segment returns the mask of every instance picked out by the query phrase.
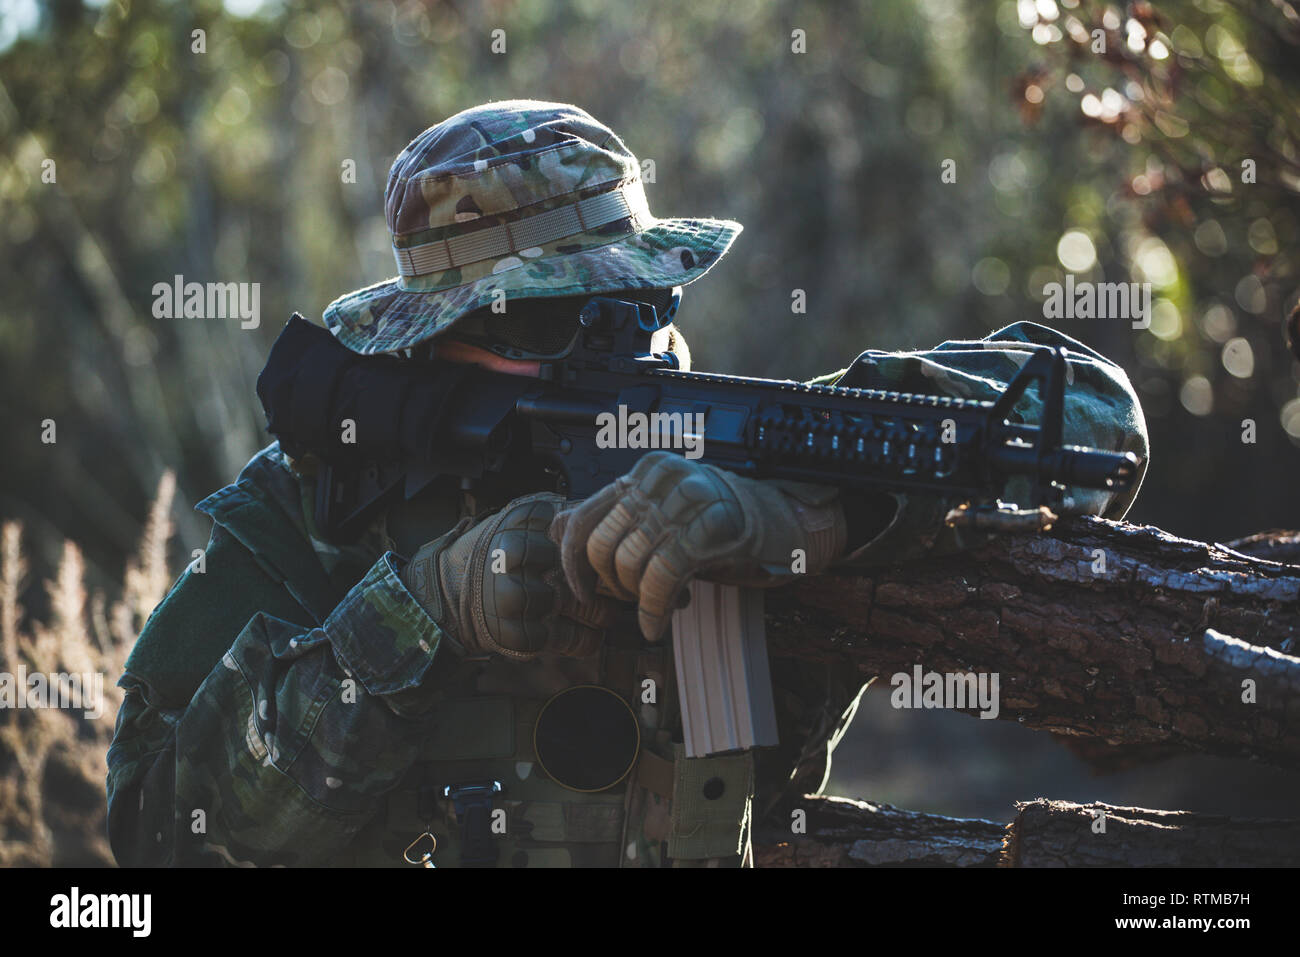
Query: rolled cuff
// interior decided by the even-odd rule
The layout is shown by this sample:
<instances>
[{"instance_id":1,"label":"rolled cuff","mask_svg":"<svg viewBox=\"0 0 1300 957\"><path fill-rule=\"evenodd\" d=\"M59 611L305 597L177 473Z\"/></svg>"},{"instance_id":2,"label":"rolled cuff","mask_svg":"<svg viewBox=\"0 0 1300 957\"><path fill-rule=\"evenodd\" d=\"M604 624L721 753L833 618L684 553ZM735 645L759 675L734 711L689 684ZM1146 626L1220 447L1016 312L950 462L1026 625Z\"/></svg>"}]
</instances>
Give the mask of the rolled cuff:
<instances>
[{"instance_id":1,"label":"rolled cuff","mask_svg":"<svg viewBox=\"0 0 1300 957\"><path fill-rule=\"evenodd\" d=\"M442 638L442 631L403 583L400 575L402 559L391 551L380 558L328 616L322 627L341 665L372 695L391 695L419 687L427 677Z\"/></svg>"}]
</instances>

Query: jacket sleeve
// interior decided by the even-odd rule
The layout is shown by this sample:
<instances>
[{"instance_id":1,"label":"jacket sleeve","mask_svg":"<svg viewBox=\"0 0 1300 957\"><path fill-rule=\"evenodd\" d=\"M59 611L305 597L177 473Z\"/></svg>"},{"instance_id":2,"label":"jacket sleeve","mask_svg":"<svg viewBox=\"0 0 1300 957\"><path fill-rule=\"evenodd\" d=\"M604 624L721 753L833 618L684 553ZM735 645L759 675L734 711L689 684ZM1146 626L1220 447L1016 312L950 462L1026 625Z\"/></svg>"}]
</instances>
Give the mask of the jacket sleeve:
<instances>
[{"instance_id":1,"label":"jacket sleeve","mask_svg":"<svg viewBox=\"0 0 1300 957\"><path fill-rule=\"evenodd\" d=\"M415 757L435 681L428 681L442 635L399 579L400 559L388 552L348 593L319 628L303 627L262 611L253 614L183 707L167 707L151 682L128 671L121 683L126 691L108 758L108 829L114 855L123 866L172 865L311 865L325 862L342 849L376 811L380 797L397 785ZM182 629L204 626L204 619L155 613L140 640L183 641ZM175 587L167 602L185 607L186 590L211 587L186 576Z\"/></svg>"}]
</instances>

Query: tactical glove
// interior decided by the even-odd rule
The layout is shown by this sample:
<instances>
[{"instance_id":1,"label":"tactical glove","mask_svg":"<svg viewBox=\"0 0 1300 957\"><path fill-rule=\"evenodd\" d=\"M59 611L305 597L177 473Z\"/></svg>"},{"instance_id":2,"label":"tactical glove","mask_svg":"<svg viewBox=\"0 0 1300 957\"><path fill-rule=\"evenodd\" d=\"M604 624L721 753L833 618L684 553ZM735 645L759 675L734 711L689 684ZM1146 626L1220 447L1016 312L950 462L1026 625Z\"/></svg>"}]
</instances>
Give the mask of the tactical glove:
<instances>
[{"instance_id":1,"label":"tactical glove","mask_svg":"<svg viewBox=\"0 0 1300 957\"><path fill-rule=\"evenodd\" d=\"M846 548L847 527L836 489L799 483L748 479L668 452L652 452L641 458L633 469L582 503L557 514L550 533L559 544L565 577L581 601L593 599L598 584L620 599L637 602L641 632L649 641L657 640L667 627L682 591L693 577L728 584L768 587L790 581L798 571L814 574L829 566Z\"/></svg>"},{"instance_id":2,"label":"tactical glove","mask_svg":"<svg viewBox=\"0 0 1300 957\"><path fill-rule=\"evenodd\" d=\"M404 583L442 630L454 650L471 657L493 653L517 660L530 660L545 651L579 658L597 652L614 615L616 605L604 598L578 603L567 587L560 569L557 546L547 537L548 526L565 501L554 493L539 493L514 500L494 514L474 525L467 518L446 534L420 548L403 572Z\"/></svg>"}]
</instances>

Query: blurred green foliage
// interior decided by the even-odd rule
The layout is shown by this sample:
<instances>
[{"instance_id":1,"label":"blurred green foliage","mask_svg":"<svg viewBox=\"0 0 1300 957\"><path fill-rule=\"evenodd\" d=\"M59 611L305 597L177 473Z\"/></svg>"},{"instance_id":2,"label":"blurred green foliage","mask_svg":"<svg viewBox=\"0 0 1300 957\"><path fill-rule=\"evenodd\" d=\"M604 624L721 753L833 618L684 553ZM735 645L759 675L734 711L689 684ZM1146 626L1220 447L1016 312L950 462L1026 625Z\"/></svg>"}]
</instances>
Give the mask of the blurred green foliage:
<instances>
[{"instance_id":1,"label":"blurred green foliage","mask_svg":"<svg viewBox=\"0 0 1300 957\"><path fill-rule=\"evenodd\" d=\"M393 275L381 199L389 162L419 130L477 102L522 96L576 102L618 131L636 154L655 163L650 203L656 214L735 217L747 226L728 258L686 294L680 320L701 369L802 378L845 366L863 348L922 348L1024 319L1042 321L1043 287L1072 269L1080 279L1153 282L1157 301L1151 330L1135 331L1126 320L1059 320L1058 327L1121 362L1140 391L1153 437L1149 482L1130 517L1190 536L1223 539L1300 522L1292 479L1300 462L1300 366L1284 345L1283 316L1297 296L1296 250L1300 218L1300 20L1288 0L1163 0L1122 5L1072 0L884 0L807 4L791 0L659 1L273 3L50 0L0 3L0 413L5 442L0 515L24 520L49 569L65 535L84 544L92 586L115 581L165 466L179 473L177 558L204 544L208 530L188 506L226 482L267 439L252 384L280 324L295 309L315 318L337 294ZM179 273L188 280L261 283L262 327L246 331L234 320L154 319L151 288ZM43 420L56 420L57 444L40 442ZM791 313L794 290L807 292L807 315ZM1245 418L1256 421L1256 443L1241 442ZM955 160L956 182L941 181L944 160ZM491 52L495 29L505 30L505 53ZM1243 160L1255 162L1255 182L1242 182Z\"/></svg>"},{"instance_id":2,"label":"blurred green foliage","mask_svg":"<svg viewBox=\"0 0 1300 957\"><path fill-rule=\"evenodd\" d=\"M0 30L11 45L0 54L1 359L8 450L0 510L86 542L92 565L104 566L129 548L161 468L176 465L187 504L226 481L265 439L251 385L271 339L293 309L314 317L339 293L393 274L381 204L388 163L415 133L468 104L528 95L577 102L620 131L637 155L654 161L651 207L662 215L714 214L741 219L747 230L715 273L689 289L681 322L705 368L805 378L844 365L863 348L919 348L1041 315L1042 286L1064 275L1057 244L1070 233L1079 278L1156 282L1154 329L1140 333L1121 320L1060 320L1061 328L1121 361L1140 387L1153 430L1153 469L1135 515L1191 535L1232 536L1298 520L1284 480L1299 458L1283 422L1300 435L1295 363L1282 346L1280 316L1295 290L1297 27L1279 8L1205 0L1135 6L1133 19L1105 4L922 0L806 6L780 0L742 0L722 6L554 0L536 3L84 3L56 0L23 30ZM152 318L151 286L180 273L190 280L261 282L263 326L245 332L234 321ZM1242 445L1240 419L1257 419L1259 443ZM1257 183L1239 183L1240 159L1257 160ZM60 427L57 446L38 442L44 418ZM807 291L808 314L791 314L792 290ZM956 183L941 182L943 160L956 160ZM492 53L492 30L505 30L505 53ZM1108 52L1095 54L1093 29L1103 29ZM54 160L55 183L43 182L44 160ZM180 538L203 537L191 520Z\"/></svg>"}]
</instances>

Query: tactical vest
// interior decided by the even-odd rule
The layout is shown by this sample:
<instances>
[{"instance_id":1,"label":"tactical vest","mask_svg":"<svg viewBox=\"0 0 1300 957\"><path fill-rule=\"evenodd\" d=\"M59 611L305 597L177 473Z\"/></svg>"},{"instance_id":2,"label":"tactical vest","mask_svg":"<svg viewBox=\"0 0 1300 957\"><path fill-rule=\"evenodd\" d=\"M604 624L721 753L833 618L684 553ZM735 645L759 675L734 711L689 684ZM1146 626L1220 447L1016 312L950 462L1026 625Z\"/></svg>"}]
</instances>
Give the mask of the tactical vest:
<instances>
[{"instance_id":1,"label":"tactical vest","mask_svg":"<svg viewBox=\"0 0 1300 957\"><path fill-rule=\"evenodd\" d=\"M673 738L677 709L670 646L651 646L620 628L597 655L582 660L548 655L523 663L498 658L459 665L445 696L433 708L433 731L419 760L383 808L354 841L346 865L369 866L418 861L431 850L430 864L441 866L568 867L739 865L748 851L754 763L749 753L687 760ZM577 722L562 723L571 740L553 734L539 747L539 717L548 706L557 707L572 694ZM613 748L603 732L613 731L620 719L636 725L635 740L617 734ZM597 781L580 780L596 764ZM610 786L602 786L626 768L628 772Z\"/></svg>"},{"instance_id":2,"label":"tactical vest","mask_svg":"<svg viewBox=\"0 0 1300 957\"><path fill-rule=\"evenodd\" d=\"M683 754L671 641L652 646L641 638L630 610L596 654L582 660L546 654L525 663L495 657L457 661L449 654L440 665L440 695L427 718L432 728L419 759L335 863L341 866L409 866L423 862L437 867L664 866L739 866L747 862L754 777L752 752L688 759ZM342 561L326 572L320 556L337 550L304 533L304 517L311 514L311 491L281 464L274 446L251 461L238 481L197 506L250 550L260 565L317 621L322 620L366 570ZM564 720L539 728L539 717L577 701ZM598 780L583 780L591 770Z\"/></svg>"}]
</instances>

